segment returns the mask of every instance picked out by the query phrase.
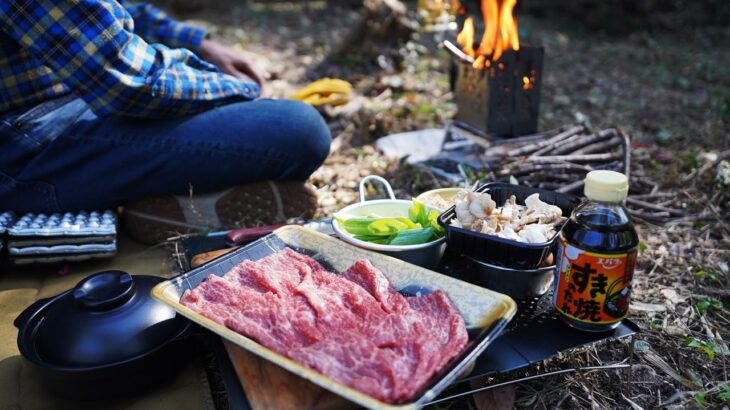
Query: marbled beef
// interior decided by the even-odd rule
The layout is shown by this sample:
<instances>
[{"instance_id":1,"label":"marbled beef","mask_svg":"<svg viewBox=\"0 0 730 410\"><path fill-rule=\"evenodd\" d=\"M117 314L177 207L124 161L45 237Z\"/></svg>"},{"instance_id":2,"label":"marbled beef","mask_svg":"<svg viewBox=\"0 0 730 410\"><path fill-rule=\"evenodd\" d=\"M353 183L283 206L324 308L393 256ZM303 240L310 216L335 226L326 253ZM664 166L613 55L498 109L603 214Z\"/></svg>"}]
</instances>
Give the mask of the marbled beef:
<instances>
[{"instance_id":1,"label":"marbled beef","mask_svg":"<svg viewBox=\"0 0 730 410\"><path fill-rule=\"evenodd\" d=\"M275 351L342 383L385 402L395 403L411 399L425 387L431 379L462 351L468 339L463 319L442 290L418 297L405 297L393 289L385 276L367 260L358 261L342 274L330 273L312 258L287 248L257 261L243 261L221 277L211 275L196 288L183 294L181 303L204 316L250 338Z\"/></svg>"}]
</instances>

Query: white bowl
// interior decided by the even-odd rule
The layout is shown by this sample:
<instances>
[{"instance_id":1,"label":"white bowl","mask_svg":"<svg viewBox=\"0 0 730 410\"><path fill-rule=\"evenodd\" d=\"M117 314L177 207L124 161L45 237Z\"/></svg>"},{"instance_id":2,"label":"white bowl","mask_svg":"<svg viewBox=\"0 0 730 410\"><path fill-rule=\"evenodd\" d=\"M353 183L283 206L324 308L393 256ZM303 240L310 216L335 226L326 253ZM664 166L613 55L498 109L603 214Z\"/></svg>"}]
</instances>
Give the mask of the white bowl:
<instances>
[{"instance_id":1,"label":"white bowl","mask_svg":"<svg viewBox=\"0 0 730 410\"><path fill-rule=\"evenodd\" d=\"M335 231L342 240L356 246L386 254L416 265L432 269L438 265L446 247L446 237L422 244L412 245L393 245L377 244L356 239L350 233L346 232L337 219L362 218L375 214L379 217L408 217L408 210L413 204L412 200L383 199L361 202L347 206L335 214L332 224ZM442 210L427 205L427 209L442 212Z\"/></svg>"}]
</instances>

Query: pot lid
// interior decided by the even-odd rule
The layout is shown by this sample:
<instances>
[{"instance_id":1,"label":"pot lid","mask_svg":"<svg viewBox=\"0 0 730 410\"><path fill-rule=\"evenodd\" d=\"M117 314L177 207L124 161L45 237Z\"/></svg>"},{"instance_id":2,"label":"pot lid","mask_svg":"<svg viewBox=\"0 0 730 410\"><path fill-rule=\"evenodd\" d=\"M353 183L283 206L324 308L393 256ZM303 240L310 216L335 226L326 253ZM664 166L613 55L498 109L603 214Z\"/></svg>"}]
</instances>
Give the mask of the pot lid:
<instances>
[{"instance_id":1,"label":"pot lid","mask_svg":"<svg viewBox=\"0 0 730 410\"><path fill-rule=\"evenodd\" d=\"M162 278L147 276L133 276L123 271L104 271L85 278L72 289L54 300L47 309L34 332L33 343L40 358L49 364L65 366L97 366L121 362L138 356L155 349L178 335L187 321L178 319L174 310L152 298L150 291Z\"/></svg>"}]
</instances>

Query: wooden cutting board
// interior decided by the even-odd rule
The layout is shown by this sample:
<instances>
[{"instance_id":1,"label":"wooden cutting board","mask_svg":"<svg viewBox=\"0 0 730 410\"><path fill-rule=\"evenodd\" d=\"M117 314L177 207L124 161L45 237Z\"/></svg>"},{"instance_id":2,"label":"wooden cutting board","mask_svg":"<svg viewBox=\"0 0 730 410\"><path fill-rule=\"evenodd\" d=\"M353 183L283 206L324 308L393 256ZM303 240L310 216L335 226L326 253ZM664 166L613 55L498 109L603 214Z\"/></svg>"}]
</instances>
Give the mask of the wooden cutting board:
<instances>
[{"instance_id":1,"label":"wooden cutting board","mask_svg":"<svg viewBox=\"0 0 730 410\"><path fill-rule=\"evenodd\" d=\"M224 345L248 400L253 410L274 409L280 410L299 409L339 409L358 408L354 404L312 383L225 340ZM197 255L191 260L191 266L196 267L235 249L229 248Z\"/></svg>"}]
</instances>

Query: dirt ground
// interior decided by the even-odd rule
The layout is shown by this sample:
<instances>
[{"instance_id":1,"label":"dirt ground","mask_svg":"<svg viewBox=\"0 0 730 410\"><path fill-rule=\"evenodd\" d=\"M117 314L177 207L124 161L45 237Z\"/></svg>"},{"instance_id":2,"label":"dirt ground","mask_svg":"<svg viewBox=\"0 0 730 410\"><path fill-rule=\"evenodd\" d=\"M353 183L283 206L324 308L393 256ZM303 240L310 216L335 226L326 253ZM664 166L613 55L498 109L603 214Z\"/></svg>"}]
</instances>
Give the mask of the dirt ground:
<instances>
[{"instance_id":1,"label":"dirt ground","mask_svg":"<svg viewBox=\"0 0 730 410\"><path fill-rule=\"evenodd\" d=\"M633 167L657 183L667 203L687 211L690 216L658 224L639 223L642 243L630 315L643 329L636 342L633 378L627 389L625 373L613 369L552 376L500 389L501 402L483 395L439 404L440 408L485 407L485 403L507 403L507 407L530 408L718 408L730 406L727 368L730 357L726 341L730 337L729 206L730 166L726 161L730 144L730 47L730 27L698 26L680 30L638 31L617 36L590 30L570 21L517 15L523 43L544 45L546 54L542 91L540 129L545 130L581 122L596 130L616 125L632 136ZM310 180L319 189L321 217L357 200L354 188L362 175L383 174L393 182L398 195L405 198L445 183L377 152L372 143L378 138L396 132L442 126L457 110L448 86L448 54L429 45L428 36L417 36L373 59L346 53L333 60L326 57L337 48L360 17L359 9L336 2L313 1L305 2L265 1L197 3L175 2L180 16L208 27L212 35L250 53L271 76L266 91L267 96L284 97L311 80L331 74L352 82L357 94L347 106L322 109L335 136L331 156ZM628 340L613 341L572 352L526 369L483 382L492 383L565 368L627 362Z\"/></svg>"}]
</instances>

